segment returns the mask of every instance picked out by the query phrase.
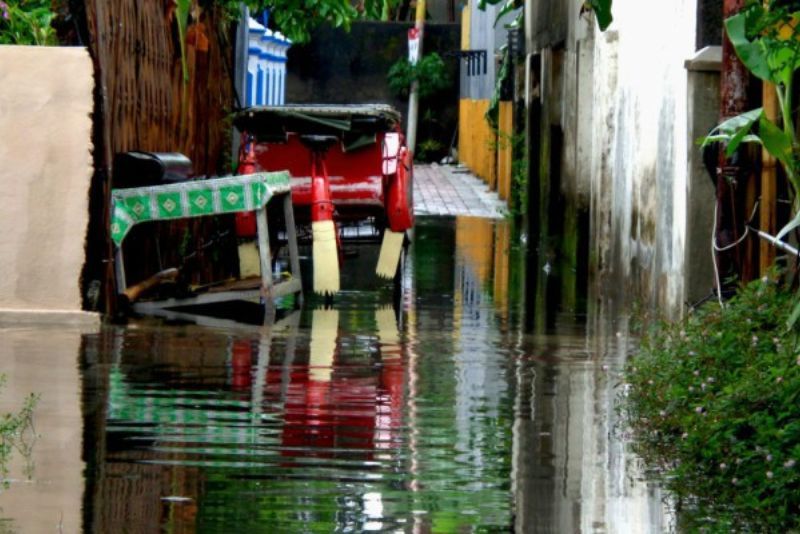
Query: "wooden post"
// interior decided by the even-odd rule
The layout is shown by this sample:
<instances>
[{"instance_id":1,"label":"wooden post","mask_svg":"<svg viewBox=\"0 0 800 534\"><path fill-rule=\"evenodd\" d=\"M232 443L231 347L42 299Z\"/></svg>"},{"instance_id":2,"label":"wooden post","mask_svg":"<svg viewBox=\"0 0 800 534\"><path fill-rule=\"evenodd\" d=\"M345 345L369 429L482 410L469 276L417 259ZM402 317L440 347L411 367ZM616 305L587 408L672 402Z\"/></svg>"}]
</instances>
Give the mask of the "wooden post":
<instances>
[{"instance_id":1,"label":"wooden post","mask_svg":"<svg viewBox=\"0 0 800 534\"><path fill-rule=\"evenodd\" d=\"M271 323L274 318L275 309L272 292L272 280L271 257L266 207L265 205L256 211L259 256L262 282L261 287L261 293L264 300L265 314L265 324Z\"/></svg>"},{"instance_id":2,"label":"wooden post","mask_svg":"<svg viewBox=\"0 0 800 534\"><path fill-rule=\"evenodd\" d=\"M295 222L291 192L284 194L283 204L284 206L284 216L289 253L291 271L293 279L301 280L301 275L299 257L299 252L297 242L297 234ZM298 293L297 302L298 308L303 306L303 294L301 289Z\"/></svg>"},{"instance_id":3,"label":"wooden post","mask_svg":"<svg viewBox=\"0 0 800 534\"><path fill-rule=\"evenodd\" d=\"M762 149L761 198L759 209L760 218L759 227L763 232L773 235L777 234L777 218L776 214L777 202L777 170L776 161L766 149ZM773 122L777 120L779 108L774 85L764 81L763 86L763 107L766 118ZM774 264L776 255L775 248L768 242L761 240L760 244L759 267L760 276L764 276L769 268Z\"/></svg>"},{"instance_id":4,"label":"wooden post","mask_svg":"<svg viewBox=\"0 0 800 534\"><path fill-rule=\"evenodd\" d=\"M118 294L122 294L127 288L122 247L121 242L120 245L116 247L114 264L114 268L116 277L116 288Z\"/></svg>"}]
</instances>

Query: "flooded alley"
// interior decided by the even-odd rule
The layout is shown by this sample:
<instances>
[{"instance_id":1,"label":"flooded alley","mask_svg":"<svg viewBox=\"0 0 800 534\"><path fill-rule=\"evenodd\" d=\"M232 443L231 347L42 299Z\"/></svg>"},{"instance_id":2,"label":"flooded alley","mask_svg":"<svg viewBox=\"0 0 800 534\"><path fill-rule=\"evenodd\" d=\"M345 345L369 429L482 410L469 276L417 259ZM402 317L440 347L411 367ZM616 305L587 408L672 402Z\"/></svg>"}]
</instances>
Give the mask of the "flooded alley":
<instances>
[{"instance_id":1,"label":"flooded alley","mask_svg":"<svg viewBox=\"0 0 800 534\"><path fill-rule=\"evenodd\" d=\"M622 439L615 410L619 370L629 348L625 322L599 310L589 317L561 312L550 331L535 335L520 334L521 300L508 221L463 217L419 219L403 276L403 297L395 307L387 289L344 291L333 308L302 309L272 327L213 327L140 320L95 331L4 328L0 343L8 379L1 408L11 410L30 392L40 396L22 453L14 452L10 486L0 494L3 532L376 532L663 532L670 525L659 491L642 481L639 466Z\"/></svg>"}]
</instances>

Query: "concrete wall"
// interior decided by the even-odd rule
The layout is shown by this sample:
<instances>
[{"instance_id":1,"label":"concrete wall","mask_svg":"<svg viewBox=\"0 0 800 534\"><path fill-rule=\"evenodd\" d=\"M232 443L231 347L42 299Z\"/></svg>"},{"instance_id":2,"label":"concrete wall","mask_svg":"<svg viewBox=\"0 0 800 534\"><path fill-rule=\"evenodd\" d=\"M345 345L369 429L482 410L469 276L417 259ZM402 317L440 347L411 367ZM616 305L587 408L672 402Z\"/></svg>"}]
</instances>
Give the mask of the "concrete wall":
<instances>
[{"instance_id":1,"label":"concrete wall","mask_svg":"<svg viewBox=\"0 0 800 534\"><path fill-rule=\"evenodd\" d=\"M358 22L353 24L350 33L340 29L321 27L315 31L310 42L305 45L295 45L289 50L286 103L353 103L384 102L394 105L406 118L408 99L398 97L390 91L387 80L389 69L397 60L408 56L407 30L414 25L407 23ZM416 138L421 141L432 135L441 136L443 142L449 145L457 120L458 80L458 60L453 57L444 57L446 53L458 50L460 39L460 24L426 24L423 53L436 52L444 58L452 84L450 89L421 103L421 114L430 109L436 109L436 125L422 124L420 128L437 129L431 132L421 131Z\"/></svg>"},{"instance_id":2,"label":"concrete wall","mask_svg":"<svg viewBox=\"0 0 800 534\"><path fill-rule=\"evenodd\" d=\"M81 308L79 279L84 262L84 246L88 221L88 192L92 174L91 139L93 99L93 66L87 51L81 48L60 48L0 46L0 192L0 309L19 315L32 311L57 312L65 319L73 312L79 313ZM0 313L0 319L6 320L9 315Z\"/></svg>"},{"instance_id":3,"label":"concrete wall","mask_svg":"<svg viewBox=\"0 0 800 534\"><path fill-rule=\"evenodd\" d=\"M659 307L667 313L679 313L686 297L684 280L689 153L697 149L688 142L688 82L684 62L695 54L697 0L676 0L658 5L634 0L615 0L613 10L615 21L604 34L598 31L592 17L579 15L579 1L528 0L528 13L553 12L552 28L541 18L528 23L526 39L531 57L537 57L541 70L529 72L529 95L541 104L540 143L534 148L540 158L538 208L543 219L543 251L561 260L564 273L577 270L582 247L586 249L598 286L625 299ZM571 239L578 231L582 213L588 212L590 218L588 240ZM563 217L555 221L545 213L561 198ZM565 274L565 283L575 283Z\"/></svg>"}]
</instances>

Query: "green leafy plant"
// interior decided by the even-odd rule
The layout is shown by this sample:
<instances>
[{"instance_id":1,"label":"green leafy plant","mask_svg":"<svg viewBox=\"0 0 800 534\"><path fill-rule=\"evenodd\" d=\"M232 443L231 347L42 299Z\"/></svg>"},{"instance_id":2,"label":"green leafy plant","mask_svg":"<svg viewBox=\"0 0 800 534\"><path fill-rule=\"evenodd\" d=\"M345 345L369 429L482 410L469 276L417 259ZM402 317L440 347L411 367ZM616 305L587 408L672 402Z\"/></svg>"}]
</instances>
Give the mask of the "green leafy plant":
<instances>
[{"instance_id":1,"label":"green leafy plant","mask_svg":"<svg viewBox=\"0 0 800 534\"><path fill-rule=\"evenodd\" d=\"M435 139L429 138L421 141L417 147L417 152L414 156L417 161L426 162L435 161L439 159L445 147L443 143Z\"/></svg>"},{"instance_id":2,"label":"green leafy plant","mask_svg":"<svg viewBox=\"0 0 800 534\"><path fill-rule=\"evenodd\" d=\"M485 11L488 5L497 5L502 3L502 6L495 19L494 24L496 26L500 19L507 14L523 6L523 2L520 0L480 0L478 4L478 9ZM519 20L522 16L522 12L518 18L518 19Z\"/></svg>"},{"instance_id":3,"label":"green leafy plant","mask_svg":"<svg viewBox=\"0 0 800 534\"><path fill-rule=\"evenodd\" d=\"M391 20L392 12L396 6L398 0L362 0L357 7L361 18L386 21Z\"/></svg>"},{"instance_id":4,"label":"green leafy plant","mask_svg":"<svg viewBox=\"0 0 800 534\"><path fill-rule=\"evenodd\" d=\"M419 94L420 98L425 98L433 95L450 86L450 79L443 60L436 52L422 56L416 64L412 65L407 58L400 58L390 69L388 75L389 88L397 95L401 97L408 97L411 85L414 81L418 81Z\"/></svg>"},{"instance_id":5,"label":"green leafy plant","mask_svg":"<svg viewBox=\"0 0 800 534\"><path fill-rule=\"evenodd\" d=\"M605 31L610 25L613 20L612 11L612 0L585 0L583 4L581 12L594 12L598 26L601 31Z\"/></svg>"},{"instance_id":6,"label":"green leafy plant","mask_svg":"<svg viewBox=\"0 0 800 534\"><path fill-rule=\"evenodd\" d=\"M758 0L749 0L743 10L725 21L726 32L740 60L753 75L773 85L779 105L779 116L777 121L772 121L760 107L727 120L719 125L707 136L700 141L703 148L711 143L720 142L725 145L725 153L729 158L744 143L758 143L780 163L789 184L789 191L792 198L792 219L780 231L776 237L780 239L800 225L800 141L798 137L794 112L794 80L796 71L800 68L800 34L797 27L800 20L800 4L783 0L773 0L765 4ZM800 302L788 322L792 326L800 316Z\"/></svg>"},{"instance_id":7,"label":"green leafy plant","mask_svg":"<svg viewBox=\"0 0 800 534\"><path fill-rule=\"evenodd\" d=\"M510 215L522 216L528 208L528 168L529 162L527 154L527 145L524 134L516 134L511 137L512 151L513 156L511 174L511 198Z\"/></svg>"},{"instance_id":8,"label":"green leafy plant","mask_svg":"<svg viewBox=\"0 0 800 534\"><path fill-rule=\"evenodd\" d=\"M682 526L688 531L724 532L737 531L768 532L796 531L800 526L800 364L798 336L783 326L793 307L794 294L777 283L774 276L749 284L724 308L709 304L678 323L654 326L625 368L625 391L620 404L632 430L636 449L680 503Z\"/></svg>"},{"instance_id":9,"label":"green leafy plant","mask_svg":"<svg viewBox=\"0 0 800 534\"><path fill-rule=\"evenodd\" d=\"M243 0L212 0L214 4L222 7L232 20L236 20L239 16L240 3L244 3L254 12L260 12L267 8L270 12L270 18L281 32L296 43L303 43L308 41L314 28L322 24L349 29L351 22L359 17L376 18L376 14L383 9L383 2L390 3L390 0L371 0L364 3L365 10L360 13L350 2L338 0Z\"/></svg>"},{"instance_id":10,"label":"green leafy plant","mask_svg":"<svg viewBox=\"0 0 800 534\"><path fill-rule=\"evenodd\" d=\"M186 48L186 37L192 0L174 0L176 7L176 21L178 28L179 41L181 60L181 64L184 84L188 83L189 79Z\"/></svg>"},{"instance_id":11,"label":"green leafy plant","mask_svg":"<svg viewBox=\"0 0 800 534\"><path fill-rule=\"evenodd\" d=\"M55 30L50 25L54 15L51 9L49 0L2 0L0 4L0 44L31 45L57 45Z\"/></svg>"}]
</instances>

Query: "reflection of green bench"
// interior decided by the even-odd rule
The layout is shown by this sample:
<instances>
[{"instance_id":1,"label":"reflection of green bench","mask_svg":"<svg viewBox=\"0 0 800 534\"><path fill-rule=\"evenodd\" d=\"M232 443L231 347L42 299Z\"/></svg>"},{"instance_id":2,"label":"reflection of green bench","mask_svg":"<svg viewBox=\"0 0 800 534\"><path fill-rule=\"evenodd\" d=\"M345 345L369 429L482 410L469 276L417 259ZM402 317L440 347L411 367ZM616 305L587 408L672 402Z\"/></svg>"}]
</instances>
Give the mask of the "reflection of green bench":
<instances>
[{"instance_id":1,"label":"reflection of green bench","mask_svg":"<svg viewBox=\"0 0 800 534\"><path fill-rule=\"evenodd\" d=\"M116 246L116 274L118 291L121 295L127 287L123 259L123 241L132 227L139 223L255 211L256 215L261 276L253 283L238 281L230 285L216 287L214 291L187 298L135 303L132 309L140 313L158 315L171 308L218 303L237 300L262 301L270 317L274 309L275 300L293 293L299 293L302 299L302 288L290 185L289 172L270 172L145 187L112 190L110 234ZM292 277L285 281L273 283L266 211L272 197L282 197Z\"/></svg>"}]
</instances>

